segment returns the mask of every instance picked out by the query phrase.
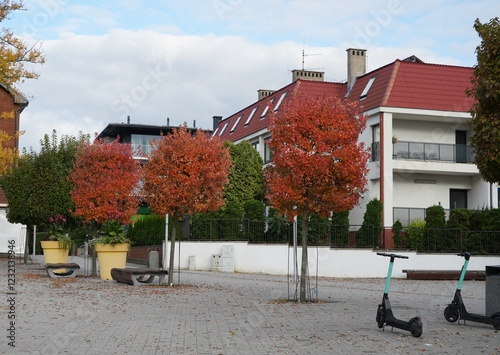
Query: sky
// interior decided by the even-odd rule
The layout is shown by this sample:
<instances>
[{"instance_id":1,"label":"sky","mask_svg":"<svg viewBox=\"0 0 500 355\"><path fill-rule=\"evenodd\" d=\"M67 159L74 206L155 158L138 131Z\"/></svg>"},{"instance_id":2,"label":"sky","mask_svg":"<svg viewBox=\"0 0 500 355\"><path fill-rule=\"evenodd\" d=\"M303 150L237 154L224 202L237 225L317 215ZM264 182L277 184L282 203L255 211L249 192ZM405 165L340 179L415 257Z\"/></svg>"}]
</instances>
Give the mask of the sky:
<instances>
[{"instance_id":1,"label":"sky","mask_svg":"<svg viewBox=\"0 0 500 355\"><path fill-rule=\"evenodd\" d=\"M98 134L110 123L125 123L129 115L131 123L159 125L180 125L186 122L189 127L212 129L213 116L229 116L257 101L257 89L277 90L292 82L291 70L303 68L325 72L325 81L344 82L347 76L347 48L367 49L367 72L394 61L415 55L425 62L461 66L474 66L476 62L475 49L481 42L472 25L477 18L483 23L500 14L500 2L496 0L463 1L431 0L410 1L404 0L168 0L98 0L94 1L66 0L23 0L27 11L19 11L1 24L31 44L41 46L47 63L30 67L40 74L38 79L25 82L18 87L30 100L29 106L22 112L20 147L39 151L41 138L55 129L58 135Z\"/></svg>"}]
</instances>

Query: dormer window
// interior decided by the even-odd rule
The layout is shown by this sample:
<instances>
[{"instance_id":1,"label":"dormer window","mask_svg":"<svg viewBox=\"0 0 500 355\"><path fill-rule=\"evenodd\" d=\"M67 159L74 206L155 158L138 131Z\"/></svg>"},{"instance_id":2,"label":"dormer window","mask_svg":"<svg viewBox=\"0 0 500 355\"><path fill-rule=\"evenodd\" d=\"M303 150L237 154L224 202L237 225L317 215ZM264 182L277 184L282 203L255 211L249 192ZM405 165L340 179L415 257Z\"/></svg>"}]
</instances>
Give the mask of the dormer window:
<instances>
[{"instance_id":1,"label":"dormer window","mask_svg":"<svg viewBox=\"0 0 500 355\"><path fill-rule=\"evenodd\" d=\"M217 127L212 136L212 138L215 137L219 129L219 127Z\"/></svg>"},{"instance_id":2,"label":"dormer window","mask_svg":"<svg viewBox=\"0 0 500 355\"><path fill-rule=\"evenodd\" d=\"M246 122L245 121L245 126L247 126L250 122L258 107L259 106L255 106L248 118Z\"/></svg>"},{"instance_id":3,"label":"dormer window","mask_svg":"<svg viewBox=\"0 0 500 355\"><path fill-rule=\"evenodd\" d=\"M277 112L281 104L287 93L287 91L285 91L281 96L277 104L276 105L275 109L274 107L274 112Z\"/></svg>"},{"instance_id":4,"label":"dormer window","mask_svg":"<svg viewBox=\"0 0 500 355\"><path fill-rule=\"evenodd\" d=\"M375 76L371 77L369 81L365 87L362 93L361 92L360 100L364 100L366 98L369 91L375 80L377 76L376 74Z\"/></svg>"},{"instance_id":5,"label":"dormer window","mask_svg":"<svg viewBox=\"0 0 500 355\"><path fill-rule=\"evenodd\" d=\"M264 108L263 112L261 116L261 119L265 118L266 115L268 111L269 107L269 105L266 105L265 110ZM274 102L275 98L273 97L270 101L271 105Z\"/></svg>"},{"instance_id":6,"label":"dormer window","mask_svg":"<svg viewBox=\"0 0 500 355\"><path fill-rule=\"evenodd\" d=\"M219 135L220 136L222 136L225 130L230 122L227 122L224 126Z\"/></svg>"},{"instance_id":7,"label":"dormer window","mask_svg":"<svg viewBox=\"0 0 500 355\"><path fill-rule=\"evenodd\" d=\"M236 127L243 116L243 115L244 114L240 115L235 123L232 128L230 132L231 133L233 133Z\"/></svg>"}]
</instances>

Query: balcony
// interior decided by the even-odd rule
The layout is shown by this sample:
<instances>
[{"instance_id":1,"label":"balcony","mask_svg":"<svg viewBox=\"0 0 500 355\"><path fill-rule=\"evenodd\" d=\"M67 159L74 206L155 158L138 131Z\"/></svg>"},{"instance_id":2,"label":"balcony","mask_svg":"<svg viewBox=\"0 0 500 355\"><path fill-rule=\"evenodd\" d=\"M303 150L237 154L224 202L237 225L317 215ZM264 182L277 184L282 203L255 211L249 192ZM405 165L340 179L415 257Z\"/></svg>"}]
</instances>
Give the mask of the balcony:
<instances>
[{"instance_id":1,"label":"balcony","mask_svg":"<svg viewBox=\"0 0 500 355\"><path fill-rule=\"evenodd\" d=\"M475 161L475 155L470 146L463 144L445 144L435 143L419 142L399 141L393 144L393 159L395 159L429 161L448 162L473 164Z\"/></svg>"},{"instance_id":2,"label":"balcony","mask_svg":"<svg viewBox=\"0 0 500 355\"><path fill-rule=\"evenodd\" d=\"M475 162L475 154L470 146L463 144L447 144L420 142L399 141L393 144L393 159L406 160L432 161L441 162L448 162L474 164ZM374 142L371 146L371 161L380 161L380 142Z\"/></svg>"}]
</instances>

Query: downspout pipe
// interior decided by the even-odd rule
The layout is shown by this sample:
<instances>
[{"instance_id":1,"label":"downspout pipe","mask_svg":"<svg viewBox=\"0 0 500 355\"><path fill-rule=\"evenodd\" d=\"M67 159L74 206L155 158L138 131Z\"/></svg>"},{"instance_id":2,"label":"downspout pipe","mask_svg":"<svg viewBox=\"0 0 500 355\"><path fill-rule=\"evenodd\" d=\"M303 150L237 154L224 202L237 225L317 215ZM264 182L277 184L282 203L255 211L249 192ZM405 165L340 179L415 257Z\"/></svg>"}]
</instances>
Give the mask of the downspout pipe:
<instances>
[{"instance_id":1,"label":"downspout pipe","mask_svg":"<svg viewBox=\"0 0 500 355\"><path fill-rule=\"evenodd\" d=\"M20 117L20 113L27 107L29 103L27 102L25 103L19 103L19 107L15 112L15 134L19 132L19 131L20 123L19 125ZM16 135L15 140L14 146L19 152L19 137L17 136Z\"/></svg>"}]
</instances>

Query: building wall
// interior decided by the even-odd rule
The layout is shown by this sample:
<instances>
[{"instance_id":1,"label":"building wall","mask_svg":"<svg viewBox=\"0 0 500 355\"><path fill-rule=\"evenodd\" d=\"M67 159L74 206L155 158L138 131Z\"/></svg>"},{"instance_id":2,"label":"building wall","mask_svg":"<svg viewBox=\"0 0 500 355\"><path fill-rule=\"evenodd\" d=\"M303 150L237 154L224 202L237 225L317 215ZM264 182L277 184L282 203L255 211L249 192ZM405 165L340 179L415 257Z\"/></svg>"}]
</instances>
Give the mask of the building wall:
<instances>
[{"instance_id":1,"label":"building wall","mask_svg":"<svg viewBox=\"0 0 500 355\"><path fill-rule=\"evenodd\" d=\"M0 118L0 130L6 132L9 136L13 136L16 132L16 124L15 111L20 107L15 104L12 95L8 92L2 87L0 87L0 114L12 114L12 118L6 119ZM0 187L0 208L5 208L7 203L7 199L2 189ZM10 148L14 148L16 142L14 138L9 141L2 143L3 147Z\"/></svg>"},{"instance_id":2,"label":"building wall","mask_svg":"<svg viewBox=\"0 0 500 355\"><path fill-rule=\"evenodd\" d=\"M234 271L239 272L283 275L292 274L293 248L286 245L269 245L249 244L245 242L182 242L176 244L174 268L189 269L190 256L195 258L195 270L212 271L212 254L222 254L222 247L226 245L233 245ZM386 278L389 259L378 256L374 250L368 249L332 249L328 247L311 247L308 252L309 270L309 276L333 277ZM464 259L452 254L418 254L414 252L401 252L400 254L408 256L407 260L398 259L394 264L393 277L405 279L406 275L402 270L407 269L432 270L449 270L460 271ZM477 256L470 259L469 270L475 270L484 271L486 265L500 265L500 256ZM297 251L297 260L301 261L301 247ZM164 265L168 265L168 256L164 261Z\"/></svg>"}]
</instances>

